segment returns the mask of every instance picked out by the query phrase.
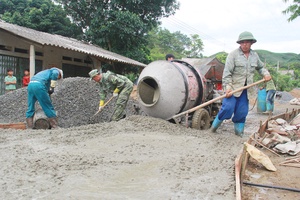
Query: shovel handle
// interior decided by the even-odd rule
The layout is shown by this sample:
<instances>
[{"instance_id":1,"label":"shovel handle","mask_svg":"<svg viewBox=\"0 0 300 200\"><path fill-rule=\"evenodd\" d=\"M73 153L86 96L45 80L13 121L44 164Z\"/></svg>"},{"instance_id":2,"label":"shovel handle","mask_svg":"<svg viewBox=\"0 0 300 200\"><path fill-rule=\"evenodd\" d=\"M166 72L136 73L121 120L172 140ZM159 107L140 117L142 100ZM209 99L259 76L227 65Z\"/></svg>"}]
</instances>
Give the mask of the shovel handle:
<instances>
[{"instance_id":1,"label":"shovel handle","mask_svg":"<svg viewBox=\"0 0 300 200\"><path fill-rule=\"evenodd\" d=\"M114 97L113 95L103 106L103 109ZM98 110L93 116L93 117L97 115L97 114L103 110L102 108L102 110Z\"/></svg>"},{"instance_id":2,"label":"shovel handle","mask_svg":"<svg viewBox=\"0 0 300 200\"><path fill-rule=\"evenodd\" d=\"M222 99L226 97L226 94L222 95L218 97L204 103L190 109L173 116L172 118L175 119L177 117L193 112L210 104ZM251 84L237 89L232 91L231 94L233 94L237 92L239 92L245 89L252 87L261 83L265 82L265 79L261 79L263 80L260 80L256 82Z\"/></svg>"}]
</instances>

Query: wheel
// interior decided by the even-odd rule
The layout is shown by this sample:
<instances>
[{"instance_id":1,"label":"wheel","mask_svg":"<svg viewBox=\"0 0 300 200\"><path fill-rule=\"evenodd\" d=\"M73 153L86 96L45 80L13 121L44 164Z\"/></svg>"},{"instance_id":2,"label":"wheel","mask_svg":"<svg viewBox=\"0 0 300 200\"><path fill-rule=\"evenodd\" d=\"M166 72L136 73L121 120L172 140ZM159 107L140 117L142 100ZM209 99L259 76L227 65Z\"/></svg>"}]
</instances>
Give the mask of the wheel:
<instances>
[{"instance_id":1,"label":"wheel","mask_svg":"<svg viewBox=\"0 0 300 200\"><path fill-rule=\"evenodd\" d=\"M193 128L201 130L206 130L210 128L210 116L207 110L205 109L200 109L196 111L195 111L192 118L192 128Z\"/></svg>"}]
</instances>

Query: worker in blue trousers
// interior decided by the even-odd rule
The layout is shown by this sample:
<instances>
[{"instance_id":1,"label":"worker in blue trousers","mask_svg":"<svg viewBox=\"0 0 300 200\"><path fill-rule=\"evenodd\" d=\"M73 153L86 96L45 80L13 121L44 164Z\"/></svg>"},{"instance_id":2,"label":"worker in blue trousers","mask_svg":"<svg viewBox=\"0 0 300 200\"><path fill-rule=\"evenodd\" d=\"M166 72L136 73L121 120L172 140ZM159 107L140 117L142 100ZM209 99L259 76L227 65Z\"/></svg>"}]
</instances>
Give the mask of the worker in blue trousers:
<instances>
[{"instance_id":1,"label":"worker in blue trousers","mask_svg":"<svg viewBox=\"0 0 300 200\"><path fill-rule=\"evenodd\" d=\"M211 131L215 132L225 119L230 119L232 116L232 121L234 124L234 128L235 134L242 137L244 133L244 129L245 125L246 117L248 115L249 105L248 95L250 96L253 91L251 91L252 88L243 90L243 91L232 94L232 91L253 83L253 78L255 70L264 77L265 81L271 80L271 76L267 69L264 68L264 63L260 61L258 54L251 49L251 45L257 41L253 36L251 32L245 31L240 34L238 38L237 42L240 46L235 50L228 55L226 61L222 79L223 89L225 90L226 98L223 99L221 108L214 120L212 124Z\"/></svg>"},{"instance_id":2,"label":"worker in blue trousers","mask_svg":"<svg viewBox=\"0 0 300 200\"><path fill-rule=\"evenodd\" d=\"M57 80L62 79L63 77L63 72L61 69L55 68L50 68L52 69L47 69L40 72L33 76L30 81L27 88L28 94L28 108L26 114L26 118L27 128L33 128L33 118L35 111L35 105L36 101L38 101L43 110L45 114L49 119L49 121L51 128L57 128L58 126L57 116L51 101L50 96L54 91L54 89L56 86Z\"/></svg>"}]
</instances>

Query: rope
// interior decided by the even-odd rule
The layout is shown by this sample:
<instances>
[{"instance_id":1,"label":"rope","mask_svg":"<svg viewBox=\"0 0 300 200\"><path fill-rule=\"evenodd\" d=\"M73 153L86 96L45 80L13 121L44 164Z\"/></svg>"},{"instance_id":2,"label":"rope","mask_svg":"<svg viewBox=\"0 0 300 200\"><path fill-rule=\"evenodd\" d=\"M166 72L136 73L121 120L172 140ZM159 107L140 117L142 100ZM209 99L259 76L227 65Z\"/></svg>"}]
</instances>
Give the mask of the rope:
<instances>
[{"instance_id":1,"label":"rope","mask_svg":"<svg viewBox=\"0 0 300 200\"><path fill-rule=\"evenodd\" d=\"M255 100L255 101L253 105L253 106L249 111L253 110L254 106L255 106L257 101L257 96Z\"/></svg>"}]
</instances>

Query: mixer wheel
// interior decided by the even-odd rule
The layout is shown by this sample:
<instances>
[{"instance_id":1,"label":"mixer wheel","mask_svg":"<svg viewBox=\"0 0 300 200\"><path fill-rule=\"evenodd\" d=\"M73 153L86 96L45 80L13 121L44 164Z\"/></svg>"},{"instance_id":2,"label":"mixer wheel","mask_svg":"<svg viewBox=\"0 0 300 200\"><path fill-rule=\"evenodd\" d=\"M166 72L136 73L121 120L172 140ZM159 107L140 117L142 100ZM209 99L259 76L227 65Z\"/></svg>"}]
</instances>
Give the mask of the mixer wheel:
<instances>
[{"instance_id":1,"label":"mixer wheel","mask_svg":"<svg viewBox=\"0 0 300 200\"><path fill-rule=\"evenodd\" d=\"M192 120L192 128L198 129L201 130L206 130L210 128L210 121L211 119L209 114L207 110L202 108L203 109L196 110L193 115Z\"/></svg>"}]
</instances>

